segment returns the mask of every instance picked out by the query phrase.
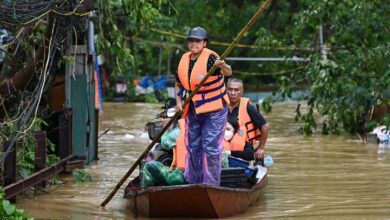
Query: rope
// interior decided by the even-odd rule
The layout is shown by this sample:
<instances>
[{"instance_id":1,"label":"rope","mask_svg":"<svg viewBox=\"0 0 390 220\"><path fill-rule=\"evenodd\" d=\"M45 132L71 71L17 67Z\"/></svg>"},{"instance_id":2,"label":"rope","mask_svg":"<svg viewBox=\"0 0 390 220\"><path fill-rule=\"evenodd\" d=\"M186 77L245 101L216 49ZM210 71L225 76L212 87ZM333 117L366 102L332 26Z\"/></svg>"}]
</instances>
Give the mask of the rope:
<instances>
[{"instance_id":1,"label":"rope","mask_svg":"<svg viewBox=\"0 0 390 220\"><path fill-rule=\"evenodd\" d=\"M9 145L9 146L0 159L0 165L3 165L7 157L14 149L14 144L21 134L25 134L32 126L36 118L38 108L42 95L42 94L46 79L48 75L48 71L47 71L50 58L50 51L53 49L51 44L55 25L55 20L53 23L53 27L51 37L49 42L48 55L45 67L43 73L43 79L40 83L39 86L38 93L29 108L26 108L24 113L19 117L20 126L17 126L16 129L17 129L25 125L33 111L35 112L33 122L23 131L17 131L10 135L11 137L13 136L12 140Z\"/></svg>"},{"instance_id":2,"label":"rope","mask_svg":"<svg viewBox=\"0 0 390 220\"><path fill-rule=\"evenodd\" d=\"M47 78L49 74L48 69L51 58L51 50L53 49L52 42L54 33L55 25L56 20L54 20L54 24L52 29L51 36L49 42L48 48L48 53L46 63L43 72L43 78L42 85L38 94L39 94L38 99L36 106L35 112L34 113L34 117L30 125L23 131L20 133L25 133L32 128L33 125L36 119L37 114L39 105L42 97L44 86Z\"/></svg>"},{"instance_id":3,"label":"rope","mask_svg":"<svg viewBox=\"0 0 390 220\"><path fill-rule=\"evenodd\" d=\"M85 0L81 0L77 5L77 6L72 8L72 11L64 12L59 11L58 9L64 8L65 3L70 3L66 0L53 0L51 1L33 1L28 3L24 3L19 1L13 1L13 5L0 4L0 23L9 26L19 26L17 25L25 26L30 24L34 22L51 13L57 14L63 16L87 16L89 12L80 13L76 12L82 5ZM12 17L9 16L9 11L12 11ZM11 20L16 21L15 23Z\"/></svg>"},{"instance_id":4,"label":"rope","mask_svg":"<svg viewBox=\"0 0 390 220\"><path fill-rule=\"evenodd\" d=\"M253 45L241 44L237 44L236 47L243 48L257 49L272 50L294 50L311 51L315 51L315 49L313 48L298 48L294 46L280 47L262 47ZM187 36L171 32L162 30L161 29L151 28L150 30L154 32L169 36L177 37L178 38L187 39ZM225 46L229 46L230 43L223 42L217 41L209 41L208 43L212 45Z\"/></svg>"},{"instance_id":5,"label":"rope","mask_svg":"<svg viewBox=\"0 0 390 220\"><path fill-rule=\"evenodd\" d=\"M262 76L277 75L281 75L292 72L305 68L305 66L301 66L293 69L284 70L273 72L266 72L262 73L250 72L238 71L234 71L235 74L243 75L258 76Z\"/></svg>"}]
</instances>

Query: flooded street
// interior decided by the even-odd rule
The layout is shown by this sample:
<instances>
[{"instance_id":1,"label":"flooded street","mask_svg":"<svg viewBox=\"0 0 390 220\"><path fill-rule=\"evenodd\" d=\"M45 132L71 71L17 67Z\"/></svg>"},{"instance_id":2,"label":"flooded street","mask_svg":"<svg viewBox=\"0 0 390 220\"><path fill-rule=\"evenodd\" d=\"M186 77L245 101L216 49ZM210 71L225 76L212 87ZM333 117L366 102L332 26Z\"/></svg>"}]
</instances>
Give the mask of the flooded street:
<instances>
[{"instance_id":1,"label":"flooded street","mask_svg":"<svg viewBox=\"0 0 390 220\"><path fill-rule=\"evenodd\" d=\"M265 115L270 124L271 128L266 148L266 155L272 155L274 163L268 170L269 181L257 203L244 213L229 219L275 219L288 217L294 219L390 219L390 145L363 144L356 136L350 136L346 134L338 136L328 135L314 135L310 137L305 137L296 133L299 125L295 124L293 116L296 103L290 102L274 104L272 113ZM149 140L144 132L145 123L161 111L159 104L132 103L105 103L103 108L104 112L100 114L99 135L109 128L108 133L99 138L99 159L84 168L94 178L92 183L76 183L70 175L63 177L64 184L52 188L47 192L40 192L34 197L18 198L17 207L24 209L27 214L37 219L134 219L123 198L123 189L127 182L122 187L104 209L99 206L130 167L142 153L148 144ZM136 170L128 180L137 175Z\"/></svg>"}]
</instances>

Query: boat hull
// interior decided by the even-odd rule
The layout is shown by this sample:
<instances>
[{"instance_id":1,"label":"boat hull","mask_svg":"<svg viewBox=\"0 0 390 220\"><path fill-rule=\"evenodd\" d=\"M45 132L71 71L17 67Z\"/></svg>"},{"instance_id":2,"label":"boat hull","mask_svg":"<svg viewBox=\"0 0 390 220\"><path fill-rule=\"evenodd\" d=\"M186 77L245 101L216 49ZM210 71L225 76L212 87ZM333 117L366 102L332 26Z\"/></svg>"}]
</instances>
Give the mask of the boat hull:
<instances>
[{"instance_id":1,"label":"boat hull","mask_svg":"<svg viewBox=\"0 0 390 220\"><path fill-rule=\"evenodd\" d=\"M244 188L232 188L212 186L201 184L193 184L174 186L166 186L150 187L144 190L138 187L137 179L133 180L126 189L124 197L129 200L129 206L137 217L150 217L171 218L176 217L187 218L191 217L196 218L223 218L236 215L243 212L251 205L256 202L259 197L262 190L266 185L268 180L266 174L259 182L250 189Z\"/></svg>"}]
</instances>

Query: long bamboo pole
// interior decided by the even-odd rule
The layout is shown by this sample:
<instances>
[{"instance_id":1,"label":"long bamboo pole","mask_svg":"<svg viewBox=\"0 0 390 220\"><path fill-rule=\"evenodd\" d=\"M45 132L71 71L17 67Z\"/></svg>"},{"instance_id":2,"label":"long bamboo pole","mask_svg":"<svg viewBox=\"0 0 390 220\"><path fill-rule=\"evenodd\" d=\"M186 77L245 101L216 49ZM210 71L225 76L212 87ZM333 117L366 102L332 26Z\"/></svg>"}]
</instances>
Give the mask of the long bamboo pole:
<instances>
[{"instance_id":1,"label":"long bamboo pole","mask_svg":"<svg viewBox=\"0 0 390 220\"><path fill-rule=\"evenodd\" d=\"M131 167L128 171L122 178L104 201L99 206L104 207L112 198L114 196L121 186L127 179L141 162L142 160L148 153L155 144L161 137L167 129L171 126L174 121L176 121L180 113L176 111L176 113L153 140L138 159ZM257 19L268 7L273 0L267 0L262 6L255 14L241 31L234 40L220 57L221 60L225 59L239 41L243 36L246 31L252 26ZM185 109L185 107L192 99L192 98L199 90L216 69L218 67L213 66L208 72L199 84L182 105L182 109Z\"/></svg>"}]
</instances>

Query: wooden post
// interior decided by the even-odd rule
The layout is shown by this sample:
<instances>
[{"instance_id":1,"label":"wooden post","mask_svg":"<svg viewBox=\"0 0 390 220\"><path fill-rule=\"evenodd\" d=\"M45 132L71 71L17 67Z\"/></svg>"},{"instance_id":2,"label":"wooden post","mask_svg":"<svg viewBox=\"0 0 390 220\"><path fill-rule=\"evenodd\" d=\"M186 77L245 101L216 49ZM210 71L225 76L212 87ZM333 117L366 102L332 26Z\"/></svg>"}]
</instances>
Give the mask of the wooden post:
<instances>
[{"instance_id":1,"label":"wooden post","mask_svg":"<svg viewBox=\"0 0 390 220\"><path fill-rule=\"evenodd\" d=\"M163 52L162 45L160 45L159 50L159 57L158 72L158 76L162 75L161 74L162 68L161 69L162 65L162 60Z\"/></svg>"},{"instance_id":2,"label":"wooden post","mask_svg":"<svg viewBox=\"0 0 390 220\"><path fill-rule=\"evenodd\" d=\"M66 110L60 114L58 119L59 123L59 131L58 156L62 159L67 157L72 154L71 153L70 145L71 141L71 133L70 129L71 117L70 111Z\"/></svg>"},{"instance_id":3,"label":"wooden post","mask_svg":"<svg viewBox=\"0 0 390 220\"><path fill-rule=\"evenodd\" d=\"M3 150L5 153L9 147L13 148L13 149L7 157L4 162L3 181L3 187L15 183L16 181L17 174L16 169L16 144L10 145L11 142L5 142L3 146ZM16 197L11 197L9 200L14 203L15 201L16 203Z\"/></svg>"},{"instance_id":4,"label":"wooden post","mask_svg":"<svg viewBox=\"0 0 390 220\"><path fill-rule=\"evenodd\" d=\"M37 132L34 134L35 142L35 170L38 171L42 170L42 169L46 168L47 156L47 151L46 136L46 132L44 131L40 131L42 132ZM44 181L40 184L42 187L46 187L47 183L48 182Z\"/></svg>"},{"instance_id":5,"label":"wooden post","mask_svg":"<svg viewBox=\"0 0 390 220\"><path fill-rule=\"evenodd\" d=\"M168 49L168 53L167 66L167 78L171 73L171 51L172 50Z\"/></svg>"},{"instance_id":6,"label":"wooden post","mask_svg":"<svg viewBox=\"0 0 390 220\"><path fill-rule=\"evenodd\" d=\"M35 167L36 171L38 171L45 168L46 166L46 132L44 131L40 132L36 132L34 135L35 141Z\"/></svg>"},{"instance_id":7,"label":"wooden post","mask_svg":"<svg viewBox=\"0 0 390 220\"><path fill-rule=\"evenodd\" d=\"M98 156L98 137L99 121L99 110L96 109L95 112L95 137L94 141L95 147L95 152L94 159L98 160L99 159Z\"/></svg>"}]
</instances>

